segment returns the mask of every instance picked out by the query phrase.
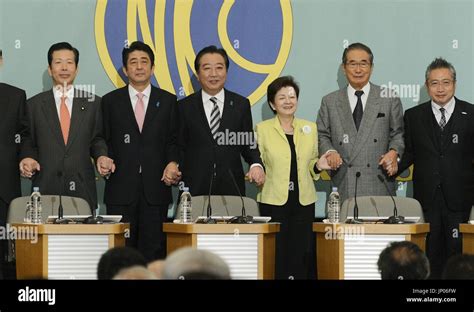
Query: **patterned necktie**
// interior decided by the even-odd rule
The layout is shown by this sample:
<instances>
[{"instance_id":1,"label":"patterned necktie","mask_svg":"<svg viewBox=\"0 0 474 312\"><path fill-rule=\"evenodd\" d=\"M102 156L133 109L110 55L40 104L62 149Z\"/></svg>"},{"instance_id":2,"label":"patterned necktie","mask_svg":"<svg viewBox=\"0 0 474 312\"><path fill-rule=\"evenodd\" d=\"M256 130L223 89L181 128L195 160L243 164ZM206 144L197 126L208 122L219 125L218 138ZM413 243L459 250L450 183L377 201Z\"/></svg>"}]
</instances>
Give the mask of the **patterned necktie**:
<instances>
[{"instance_id":1,"label":"patterned necktie","mask_svg":"<svg viewBox=\"0 0 474 312\"><path fill-rule=\"evenodd\" d=\"M353 117L354 121L357 131L359 130L359 128L363 115L363 109L361 97L364 93L363 91L359 90L355 92L355 94L357 97L357 103L353 113Z\"/></svg>"},{"instance_id":2,"label":"patterned necktie","mask_svg":"<svg viewBox=\"0 0 474 312\"><path fill-rule=\"evenodd\" d=\"M215 139L217 138L217 134L220 123L221 116L220 115L219 109L217 103L217 98L213 97L211 97L210 100L213 104L214 105L212 110L210 119L211 119L210 123L210 127L213 138Z\"/></svg>"},{"instance_id":3,"label":"patterned necktie","mask_svg":"<svg viewBox=\"0 0 474 312\"><path fill-rule=\"evenodd\" d=\"M439 122L439 126L443 132L445 125L446 127L446 122L445 109L443 108L438 109L440 110L441 114L441 118Z\"/></svg>"},{"instance_id":4,"label":"patterned necktie","mask_svg":"<svg viewBox=\"0 0 474 312\"><path fill-rule=\"evenodd\" d=\"M144 94L140 93L138 93L137 96L138 98L135 109L135 116L140 132L142 132L145 116L145 106L143 100Z\"/></svg>"},{"instance_id":5,"label":"patterned necktie","mask_svg":"<svg viewBox=\"0 0 474 312\"><path fill-rule=\"evenodd\" d=\"M70 118L71 118L66 102L67 97L63 96L62 98L61 96L60 111L60 124L63 137L65 145L67 145L70 127Z\"/></svg>"}]
</instances>

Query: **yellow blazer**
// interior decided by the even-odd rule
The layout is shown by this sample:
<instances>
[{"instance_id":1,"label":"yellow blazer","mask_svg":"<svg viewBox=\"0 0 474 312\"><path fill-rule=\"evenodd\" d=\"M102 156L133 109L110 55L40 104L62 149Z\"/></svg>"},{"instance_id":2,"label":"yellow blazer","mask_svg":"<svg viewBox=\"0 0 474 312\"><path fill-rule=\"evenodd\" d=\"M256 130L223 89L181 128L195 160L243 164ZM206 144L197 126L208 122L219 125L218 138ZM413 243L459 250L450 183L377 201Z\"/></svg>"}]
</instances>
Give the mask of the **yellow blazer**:
<instances>
[{"instance_id":1,"label":"yellow blazer","mask_svg":"<svg viewBox=\"0 0 474 312\"><path fill-rule=\"evenodd\" d=\"M264 163L266 175L265 183L257 195L257 201L263 203L275 205L282 205L286 203L288 198L291 161L291 150L286 136L280 124L277 115L275 118L261 122L256 125L257 141L263 163ZM295 149L296 149L299 196L300 205L308 205L314 203L317 199L314 181L319 179L319 174L314 173L314 166L318 159L318 143L317 128L315 123L301 119L294 118L293 124Z\"/></svg>"}]
</instances>

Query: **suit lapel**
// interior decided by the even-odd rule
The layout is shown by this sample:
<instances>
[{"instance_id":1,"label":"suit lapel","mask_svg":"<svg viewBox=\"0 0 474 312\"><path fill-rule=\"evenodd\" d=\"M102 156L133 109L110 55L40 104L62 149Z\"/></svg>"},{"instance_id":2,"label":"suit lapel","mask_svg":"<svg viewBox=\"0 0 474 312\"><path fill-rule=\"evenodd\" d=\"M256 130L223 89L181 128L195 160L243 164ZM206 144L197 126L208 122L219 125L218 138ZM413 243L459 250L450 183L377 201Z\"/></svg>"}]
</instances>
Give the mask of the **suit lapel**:
<instances>
[{"instance_id":1,"label":"suit lapel","mask_svg":"<svg viewBox=\"0 0 474 312\"><path fill-rule=\"evenodd\" d=\"M123 118L129 119L128 120L128 122L131 126L136 132L140 133L139 130L138 125L136 121L135 115L131 101L130 96L128 85L123 88L122 87L122 92L118 101L113 105L115 105L119 106L116 108L123 112Z\"/></svg>"},{"instance_id":2,"label":"suit lapel","mask_svg":"<svg viewBox=\"0 0 474 312\"><path fill-rule=\"evenodd\" d=\"M233 99L228 91L224 89L225 94L224 97L224 102L222 115L219 127L219 130L226 129L230 123L233 117L234 119L235 117L235 108L234 99Z\"/></svg>"},{"instance_id":3,"label":"suit lapel","mask_svg":"<svg viewBox=\"0 0 474 312\"><path fill-rule=\"evenodd\" d=\"M371 84L371 87L369 93L364 111L362 120L350 156L351 160L355 159L365 145L364 143L367 139L371 132L372 127L375 123L375 120L379 111L378 103L380 98L380 89L375 86ZM351 123L354 124L354 122Z\"/></svg>"},{"instance_id":4,"label":"suit lapel","mask_svg":"<svg viewBox=\"0 0 474 312\"><path fill-rule=\"evenodd\" d=\"M71 120L69 135L66 149L69 149L81 128L82 123L87 110L90 109L90 103L87 102L87 99L83 98L75 97L73 101Z\"/></svg>"},{"instance_id":5,"label":"suit lapel","mask_svg":"<svg viewBox=\"0 0 474 312\"><path fill-rule=\"evenodd\" d=\"M159 95L158 90L154 87L152 85L151 90L150 97L147 108L144 122L142 132L143 133L148 126L150 124L151 124L157 113L158 113L160 104L159 99ZM138 126L137 124L137 128L138 130Z\"/></svg>"},{"instance_id":6,"label":"suit lapel","mask_svg":"<svg viewBox=\"0 0 474 312\"><path fill-rule=\"evenodd\" d=\"M347 88L343 88L339 90L337 106L338 114L341 118L340 122L342 127L344 131L343 133L348 135L350 139L348 143L353 146L357 133L354 122L347 93Z\"/></svg>"},{"instance_id":7,"label":"suit lapel","mask_svg":"<svg viewBox=\"0 0 474 312\"><path fill-rule=\"evenodd\" d=\"M459 132L458 130L463 128L465 119L463 114L461 113L466 110L465 109L465 104L456 99L455 106L452 116L450 117L449 124L447 128L449 131L445 137L444 142L443 140L441 150L443 151L447 149L453 141L452 136L454 134L458 134L459 136Z\"/></svg>"},{"instance_id":8,"label":"suit lapel","mask_svg":"<svg viewBox=\"0 0 474 312\"><path fill-rule=\"evenodd\" d=\"M287 140L286 135L285 135L280 123L279 118L276 116L275 115L274 122L273 126L275 130L285 141Z\"/></svg>"},{"instance_id":9,"label":"suit lapel","mask_svg":"<svg viewBox=\"0 0 474 312\"><path fill-rule=\"evenodd\" d=\"M434 126L436 126L433 122L434 116L432 111L431 102L430 100L429 102L425 103L425 107L423 109L422 115L421 117L423 126L425 127L425 130L428 135L431 142L435 150L439 150L439 146L438 141L435 137L435 131Z\"/></svg>"},{"instance_id":10,"label":"suit lapel","mask_svg":"<svg viewBox=\"0 0 474 312\"><path fill-rule=\"evenodd\" d=\"M61 130L58 113L57 110L53 92L51 89L49 92L47 92L44 98L42 107L46 122L48 123L53 133L55 138L57 139L61 146L64 146L64 141Z\"/></svg>"},{"instance_id":11,"label":"suit lapel","mask_svg":"<svg viewBox=\"0 0 474 312\"><path fill-rule=\"evenodd\" d=\"M213 139L208 121L205 113L204 106L202 99L202 89L198 92L194 93L195 98L194 98L193 102L195 106L195 110L198 114L199 116L195 117L201 119L201 124L203 125L204 129L208 135L209 139L214 142L214 137Z\"/></svg>"}]
</instances>

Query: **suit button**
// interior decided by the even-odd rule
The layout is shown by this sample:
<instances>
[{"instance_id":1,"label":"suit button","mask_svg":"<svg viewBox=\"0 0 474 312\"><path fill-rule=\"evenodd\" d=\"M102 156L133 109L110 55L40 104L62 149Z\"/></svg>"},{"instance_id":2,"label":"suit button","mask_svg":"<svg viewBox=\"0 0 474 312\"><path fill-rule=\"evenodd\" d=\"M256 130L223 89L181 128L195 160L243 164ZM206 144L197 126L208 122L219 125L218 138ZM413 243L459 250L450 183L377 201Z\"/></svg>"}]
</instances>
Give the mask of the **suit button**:
<instances>
[{"instance_id":1,"label":"suit button","mask_svg":"<svg viewBox=\"0 0 474 312\"><path fill-rule=\"evenodd\" d=\"M352 164L351 164L347 166L350 168L352 168Z\"/></svg>"},{"instance_id":2,"label":"suit button","mask_svg":"<svg viewBox=\"0 0 474 312\"><path fill-rule=\"evenodd\" d=\"M374 143L378 142L377 141L377 139L374 139Z\"/></svg>"},{"instance_id":3,"label":"suit button","mask_svg":"<svg viewBox=\"0 0 474 312\"><path fill-rule=\"evenodd\" d=\"M340 140L339 145L342 145L342 141L341 142Z\"/></svg>"},{"instance_id":4,"label":"suit button","mask_svg":"<svg viewBox=\"0 0 474 312\"><path fill-rule=\"evenodd\" d=\"M370 167L370 164L367 164L367 167Z\"/></svg>"}]
</instances>

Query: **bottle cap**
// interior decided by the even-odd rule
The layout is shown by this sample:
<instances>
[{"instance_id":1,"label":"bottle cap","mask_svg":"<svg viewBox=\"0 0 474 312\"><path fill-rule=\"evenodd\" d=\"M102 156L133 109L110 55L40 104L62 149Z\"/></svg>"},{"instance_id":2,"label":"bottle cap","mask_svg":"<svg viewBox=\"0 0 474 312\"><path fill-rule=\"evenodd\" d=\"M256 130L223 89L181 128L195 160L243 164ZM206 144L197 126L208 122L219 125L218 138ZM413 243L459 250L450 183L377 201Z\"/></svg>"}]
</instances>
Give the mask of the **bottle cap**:
<instances>
[{"instance_id":1,"label":"bottle cap","mask_svg":"<svg viewBox=\"0 0 474 312\"><path fill-rule=\"evenodd\" d=\"M39 187L33 187L33 192L39 192Z\"/></svg>"},{"instance_id":2,"label":"bottle cap","mask_svg":"<svg viewBox=\"0 0 474 312\"><path fill-rule=\"evenodd\" d=\"M333 186L332 188L332 192L337 192L338 191L338 187Z\"/></svg>"}]
</instances>

